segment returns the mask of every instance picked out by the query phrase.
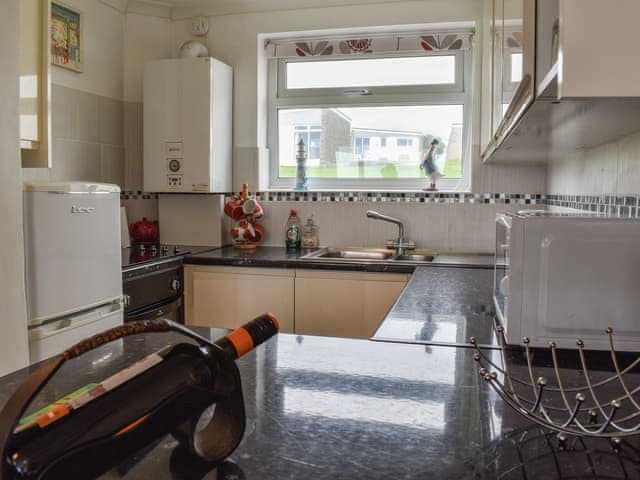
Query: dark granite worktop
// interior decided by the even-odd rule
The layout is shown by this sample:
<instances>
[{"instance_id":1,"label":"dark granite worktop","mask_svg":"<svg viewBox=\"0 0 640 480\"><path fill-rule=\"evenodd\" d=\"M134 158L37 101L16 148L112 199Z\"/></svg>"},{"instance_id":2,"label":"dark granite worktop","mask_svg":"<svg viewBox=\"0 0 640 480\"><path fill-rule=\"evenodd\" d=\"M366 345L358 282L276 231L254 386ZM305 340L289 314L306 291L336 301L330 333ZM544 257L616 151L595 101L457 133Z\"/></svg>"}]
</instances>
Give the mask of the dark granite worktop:
<instances>
[{"instance_id":1,"label":"dark granite worktop","mask_svg":"<svg viewBox=\"0 0 640 480\"><path fill-rule=\"evenodd\" d=\"M468 346L470 337L475 337L479 344L497 346L494 327L495 318L492 300L493 270L487 269L417 267L413 273L406 287L374 335L373 340L423 343L433 345L445 345Z\"/></svg>"},{"instance_id":2,"label":"dark granite worktop","mask_svg":"<svg viewBox=\"0 0 640 480\"><path fill-rule=\"evenodd\" d=\"M355 260L351 262L309 261L300 257L309 251L291 251L281 247L258 247L254 252L244 252L228 247L185 257L187 264L284 268L303 268L381 272L397 272L412 273L410 281L374 335L375 340L384 341L422 343L437 345L471 346L468 341L472 335L483 345L497 345L494 334L494 310L492 300L493 270L493 257L489 255L458 255L444 254L436 256L433 263L422 266L393 265Z\"/></svg>"},{"instance_id":3,"label":"dark granite worktop","mask_svg":"<svg viewBox=\"0 0 640 480\"><path fill-rule=\"evenodd\" d=\"M177 442L168 435L147 451L133 455L130 460L104 477L135 479L311 479L459 479L640 478L640 458L638 441L623 445L622 455L614 454L606 440L570 442L567 450L559 451L555 435L543 432L506 407L479 376L472 349L411 345L283 334L272 339L239 361L248 420L245 438L226 464L201 476L192 471L170 472L169 461ZM124 339L69 362L40 395L39 403L47 403L92 380L99 380L166 344L177 340L176 334L149 334ZM27 375L25 370L0 379L0 407ZM214 339L224 333L220 330L196 329Z\"/></svg>"},{"instance_id":4,"label":"dark granite worktop","mask_svg":"<svg viewBox=\"0 0 640 480\"><path fill-rule=\"evenodd\" d=\"M409 265L396 262L366 261L359 260L347 261L342 260L338 261L310 259L302 258L306 254L314 250L289 250L283 247L259 246L254 250L239 250L232 247L226 247L186 256L184 262L188 264L282 268L301 268L333 270L410 273L415 269L415 265ZM492 268L493 264L493 255L457 254L438 254L432 263L425 265L426 268L435 267L462 267Z\"/></svg>"}]
</instances>

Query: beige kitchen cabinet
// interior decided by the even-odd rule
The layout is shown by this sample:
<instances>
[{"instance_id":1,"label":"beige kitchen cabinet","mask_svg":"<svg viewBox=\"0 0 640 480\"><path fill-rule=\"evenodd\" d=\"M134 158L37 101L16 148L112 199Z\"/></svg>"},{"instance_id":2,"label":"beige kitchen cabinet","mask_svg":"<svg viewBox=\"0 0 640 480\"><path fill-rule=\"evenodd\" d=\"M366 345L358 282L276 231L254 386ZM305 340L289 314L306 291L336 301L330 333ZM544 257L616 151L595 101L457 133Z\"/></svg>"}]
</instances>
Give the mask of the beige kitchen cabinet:
<instances>
[{"instance_id":1,"label":"beige kitchen cabinet","mask_svg":"<svg viewBox=\"0 0 640 480\"><path fill-rule=\"evenodd\" d=\"M294 333L294 270L280 269L187 265L184 270L185 288L185 319L187 325L235 329L266 311L271 312L279 320L281 332Z\"/></svg>"},{"instance_id":2,"label":"beige kitchen cabinet","mask_svg":"<svg viewBox=\"0 0 640 480\"><path fill-rule=\"evenodd\" d=\"M333 271L297 270L295 282L295 333L352 338L367 338L371 337L394 303L407 283L408 275L401 274Z\"/></svg>"},{"instance_id":3,"label":"beige kitchen cabinet","mask_svg":"<svg viewBox=\"0 0 640 480\"><path fill-rule=\"evenodd\" d=\"M51 167L51 159L50 74L49 29L50 7L50 0L21 0L19 25L20 33L20 77L19 81L20 89L20 144L23 167L31 167L46 168Z\"/></svg>"}]
</instances>

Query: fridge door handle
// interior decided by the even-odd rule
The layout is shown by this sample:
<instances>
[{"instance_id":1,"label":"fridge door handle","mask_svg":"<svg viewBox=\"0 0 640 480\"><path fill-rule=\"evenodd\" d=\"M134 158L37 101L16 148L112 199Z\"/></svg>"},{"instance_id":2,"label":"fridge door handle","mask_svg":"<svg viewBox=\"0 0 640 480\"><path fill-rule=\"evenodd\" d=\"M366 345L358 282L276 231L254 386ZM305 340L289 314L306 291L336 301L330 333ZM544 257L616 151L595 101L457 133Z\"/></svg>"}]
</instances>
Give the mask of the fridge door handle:
<instances>
[{"instance_id":1,"label":"fridge door handle","mask_svg":"<svg viewBox=\"0 0 640 480\"><path fill-rule=\"evenodd\" d=\"M120 303L113 304L93 311L83 316L74 316L61 319L30 329L30 332L34 339L41 340L79 327L91 323L93 323L107 316L112 315L123 309Z\"/></svg>"}]
</instances>

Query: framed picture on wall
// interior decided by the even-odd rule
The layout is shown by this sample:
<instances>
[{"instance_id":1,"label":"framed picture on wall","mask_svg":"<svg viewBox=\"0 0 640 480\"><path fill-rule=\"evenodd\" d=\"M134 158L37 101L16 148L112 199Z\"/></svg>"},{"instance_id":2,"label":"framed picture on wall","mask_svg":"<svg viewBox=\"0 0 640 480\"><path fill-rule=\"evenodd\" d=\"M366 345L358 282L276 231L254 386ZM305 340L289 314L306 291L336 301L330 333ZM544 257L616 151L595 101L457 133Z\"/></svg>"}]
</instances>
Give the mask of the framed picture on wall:
<instances>
[{"instance_id":1,"label":"framed picture on wall","mask_svg":"<svg viewBox=\"0 0 640 480\"><path fill-rule=\"evenodd\" d=\"M51 6L50 38L51 50L51 62L52 64L78 72L83 72L83 51L84 47L83 40L83 22L82 13L76 9L62 3L56 1L52 1Z\"/></svg>"}]
</instances>

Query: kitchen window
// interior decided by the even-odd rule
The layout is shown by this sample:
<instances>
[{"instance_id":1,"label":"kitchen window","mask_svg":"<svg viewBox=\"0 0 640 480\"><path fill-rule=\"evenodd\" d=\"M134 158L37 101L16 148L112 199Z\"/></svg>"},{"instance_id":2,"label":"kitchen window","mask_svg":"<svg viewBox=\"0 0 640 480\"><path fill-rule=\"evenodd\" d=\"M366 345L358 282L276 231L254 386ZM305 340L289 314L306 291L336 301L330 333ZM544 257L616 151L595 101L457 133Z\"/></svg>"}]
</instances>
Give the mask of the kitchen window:
<instances>
[{"instance_id":1,"label":"kitchen window","mask_svg":"<svg viewBox=\"0 0 640 480\"><path fill-rule=\"evenodd\" d=\"M423 189L428 182L419 166L433 139L439 140L435 153L437 165L445 176L437 182L440 190L465 190L469 188L469 172L471 31L353 40L334 38L319 40L275 40L266 42L269 73L269 90L268 144L271 155L271 188L292 188L295 184L298 141L303 140L306 150L308 184L310 189L409 190Z\"/></svg>"}]
</instances>

